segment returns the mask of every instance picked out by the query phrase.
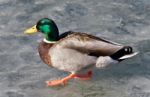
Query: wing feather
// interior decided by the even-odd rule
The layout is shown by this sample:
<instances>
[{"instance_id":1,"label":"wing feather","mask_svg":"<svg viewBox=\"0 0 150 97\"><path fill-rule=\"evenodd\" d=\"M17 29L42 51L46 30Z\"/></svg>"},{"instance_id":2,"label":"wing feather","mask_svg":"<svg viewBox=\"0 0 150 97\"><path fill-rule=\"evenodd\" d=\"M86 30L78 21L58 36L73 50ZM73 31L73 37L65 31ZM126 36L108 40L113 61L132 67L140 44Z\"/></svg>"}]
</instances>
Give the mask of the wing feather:
<instances>
[{"instance_id":1,"label":"wing feather","mask_svg":"<svg viewBox=\"0 0 150 97\"><path fill-rule=\"evenodd\" d=\"M90 35L85 33L73 32L69 32L69 34L66 34L66 36L60 39L55 45L56 46L60 46L64 48L68 48L76 50L80 52L94 56L108 56L114 53L123 47L123 45L117 43L104 39Z\"/></svg>"}]
</instances>

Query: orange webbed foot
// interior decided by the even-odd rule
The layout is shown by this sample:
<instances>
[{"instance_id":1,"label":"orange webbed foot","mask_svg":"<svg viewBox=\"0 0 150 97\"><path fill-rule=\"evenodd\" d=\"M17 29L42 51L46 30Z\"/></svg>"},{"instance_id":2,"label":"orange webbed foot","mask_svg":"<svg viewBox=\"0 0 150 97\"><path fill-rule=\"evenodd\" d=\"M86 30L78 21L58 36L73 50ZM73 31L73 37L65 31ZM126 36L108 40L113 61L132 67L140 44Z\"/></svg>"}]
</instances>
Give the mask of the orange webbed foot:
<instances>
[{"instance_id":1,"label":"orange webbed foot","mask_svg":"<svg viewBox=\"0 0 150 97\"><path fill-rule=\"evenodd\" d=\"M64 85L68 82L67 81L63 81L62 79L60 80L56 80L50 81L46 81L46 83L48 87L53 86Z\"/></svg>"},{"instance_id":2,"label":"orange webbed foot","mask_svg":"<svg viewBox=\"0 0 150 97\"><path fill-rule=\"evenodd\" d=\"M78 74L74 76L76 77L73 77L81 80L90 80L92 76L92 71L90 71L85 74Z\"/></svg>"},{"instance_id":3,"label":"orange webbed foot","mask_svg":"<svg viewBox=\"0 0 150 97\"><path fill-rule=\"evenodd\" d=\"M65 85L67 82L69 80L73 78L74 78L75 74L70 74L70 75L62 79L58 80L46 81L47 86L51 87L52 86Z\"/></svg>"}]
</instances>

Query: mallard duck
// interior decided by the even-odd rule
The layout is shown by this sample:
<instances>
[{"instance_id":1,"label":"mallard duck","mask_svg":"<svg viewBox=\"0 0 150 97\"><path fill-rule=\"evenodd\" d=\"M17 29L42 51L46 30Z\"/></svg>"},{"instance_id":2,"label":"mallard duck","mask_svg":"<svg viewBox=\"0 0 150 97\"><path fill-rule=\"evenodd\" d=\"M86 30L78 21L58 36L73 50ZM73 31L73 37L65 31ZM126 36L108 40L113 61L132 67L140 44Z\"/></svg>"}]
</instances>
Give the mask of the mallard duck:
<instances>
[{"instance_id":1,"label":"mallard duck","mask_svg":"<svg viewBox=\"0 0 150 97\"><path fill-rule=\"evenodd\" d=\"M121 44L117 43L101 38L91 35L85 33L69 31L59 35L59 31L55 22L51 19L45 18L43 18L37 22L37 24L30 28L26 30L25 31L26 34L30 34L38 32L40 32L45 35L43 36L45 37L40 43L38 48L39 54L43 62L49 66L52 67L65 71L70 72L70 76L69 74L68 76L58 80L46 81L48 87L49 86L54 86L64 84L69 80L73 78L78 78L84 80L90 79L92 76L92 69L95 67L103 68L113 63L117 63L129 58L130 58L136 55L137 53L133 51L131 46L125 46Z\"/></svg>"}]
</instances>

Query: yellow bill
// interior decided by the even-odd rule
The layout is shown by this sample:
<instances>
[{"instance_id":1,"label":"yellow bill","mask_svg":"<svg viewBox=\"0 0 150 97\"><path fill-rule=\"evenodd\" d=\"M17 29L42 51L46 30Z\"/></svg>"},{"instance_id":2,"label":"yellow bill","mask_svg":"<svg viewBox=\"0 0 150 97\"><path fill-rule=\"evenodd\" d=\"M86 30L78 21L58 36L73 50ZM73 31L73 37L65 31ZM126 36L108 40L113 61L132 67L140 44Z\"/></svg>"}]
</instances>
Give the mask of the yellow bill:
<instances>
[{"instance_id":1,"label":"yellow bill","mask_svg":"<svg viewBox=\"0 0 150 97\"><path fill-rule=\"evenodd\" d=\"M25 34L33 34L38 32L37 27L36 29L36 25L34 25L34 26L24 31Z\"/></svg>"}]
</instances>

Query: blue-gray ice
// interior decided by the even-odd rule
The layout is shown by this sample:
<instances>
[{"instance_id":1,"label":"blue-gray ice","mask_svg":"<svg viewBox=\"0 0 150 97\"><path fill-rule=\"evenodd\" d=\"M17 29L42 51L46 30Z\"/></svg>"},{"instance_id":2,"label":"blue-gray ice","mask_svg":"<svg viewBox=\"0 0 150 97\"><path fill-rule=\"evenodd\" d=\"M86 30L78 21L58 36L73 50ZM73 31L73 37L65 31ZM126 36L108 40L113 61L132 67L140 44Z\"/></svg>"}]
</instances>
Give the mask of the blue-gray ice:
<instances>
[{"instance_id":1,"label":"blue-gray ice","mask_svg":"<svg viewBox=\"0 0 150 97\"><path fill-rule=\"evenodd\" d=\"M0 97L150 97L150 4L149 0L0 0ZM140 51L139 55L131 59L125 61L121 63L102 70L95 70L93 79L89 81L85 81L71 80L66 87L62 87L50 88L46 87L44 81L63 77L67 75L67 73L49 67L43 63L40 59L38 55L37 49L38 43L42 40L43 36L40 34L29 36L22 33L27 28L35 24L39 19L44 17L48 17L54 19L58 26L61 33L69 30L85 32L98 36L107 38L107 39L124 44L128 44L134 47L136 51Z\"/></svg>"}]
</instances>

